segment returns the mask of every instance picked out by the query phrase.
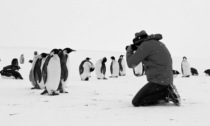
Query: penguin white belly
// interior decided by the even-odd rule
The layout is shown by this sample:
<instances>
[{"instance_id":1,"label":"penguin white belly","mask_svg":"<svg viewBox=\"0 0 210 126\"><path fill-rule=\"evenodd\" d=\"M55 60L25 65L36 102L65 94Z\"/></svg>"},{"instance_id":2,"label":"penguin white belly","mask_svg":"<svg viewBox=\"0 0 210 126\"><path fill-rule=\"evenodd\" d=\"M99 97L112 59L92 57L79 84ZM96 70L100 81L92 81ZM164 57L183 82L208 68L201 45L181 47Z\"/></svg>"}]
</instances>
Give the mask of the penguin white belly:
<instances>
[{"instance_id":1,"label":"penguin white belly","mask_svg":"<svg viewBox=\"0 0 210 126\"><path fill-rule=\"evenodd\" d=\"M104 74L101 73L101 69L102 65L101 62L97 62L95 66L96 76L97 78L102 79L105 77Z\"/></svg>"},{"instance_id":2,"label":"penguin white belly","mask_svg":"<svg viewBox=\"0 0 210 126\"><path fill-rule=\"evenodd\" d=\"M90 77L91 76L90 69L90 63L86 62L83 64L83 66L84 70L82 74L80 75L82 80L86 80L85 79Z\"/></svg>"},{"instance_id":3,"label":"penguin white belly","mask_svg":"<svg viewBox=\"0 0 210 126\"><path fill-rule=\"evenodd\" d=\"M37 82L40 88L43 89L45 88L45 86L43 78L41 76L41 82L39 82L41 83ZM42 58L41 71L42 71L43 66L46 59L47 58L43 59Z\"/></svg>"},{"instance_id":4,"label":"penguin white belly","mask_svg":"<svg viewBox=\"0 0 210 126\"><path fill-rule=\"evenodd\" d=\"M13 76L8 77L3 75L1 75L2 79L15 79L15 77Z\"/></svg>"},{"instance_id":5,"label":"penguin white belly","mask_svg":"<svg viewBox=\"0 0 210 126\"><path fill-rule=\"evenodd\" d=\"M121 64L122 64L123 70L121 71L121 75L125 75L126 73L126 67L124 59Z\"/></svg>"},{"instance_id":6,"label":"penguin white belly","mask_svg":"<svg viewBox=\"0 0 210 126\"><path fill-rule=\"evenodd\" d=\"M190 67L189 64L184 62L183 64L182 62L183 74L184 76L191 75Z\"/></svg>"},{"instance_id":7,"label":"penguin white belly","mask_svg":"<svg viewBox=\"0 0 210 126\"><path fill-rule=\"evenodd\" d=\"M143 68L142 67L142 63L139 63L134 69L136 75L142 75Z\"/></svg>"},{"instance_id":8,"label":"penguin white belly","mask_svg":"<svg viewBox=\"0 0 210 126\"><path fill-rule=\"evenodd\" d=\"M113 71L112 76L116 76L114 77L119 76L119 63L117 62L113 62L112 71Z\"/></svg>"},{"instance_id":9,"label":"penguin white belly","mask_svg":"<svg viewBox=\"0 0 210 126\"><path fill-rule=\"evenodd\" d=\"M60 80L61 72L60 60L58 56L56 55L51 58L47 67L47 80L45 85L48 92L50 94L58 89L59 84Z\"/></svg>"}]
</instances>

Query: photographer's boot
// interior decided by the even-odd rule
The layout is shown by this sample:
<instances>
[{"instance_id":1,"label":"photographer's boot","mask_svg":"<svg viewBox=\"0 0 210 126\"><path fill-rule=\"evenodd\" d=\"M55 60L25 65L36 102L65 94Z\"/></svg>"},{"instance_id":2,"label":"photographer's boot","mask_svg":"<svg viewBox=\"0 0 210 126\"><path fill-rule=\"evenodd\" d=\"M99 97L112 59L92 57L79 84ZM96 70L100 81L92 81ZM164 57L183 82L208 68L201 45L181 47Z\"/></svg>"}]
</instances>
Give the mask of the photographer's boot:
<instances>
[{"instance_id":1,"label":"photographer's boot","mask_svg":"<svg viewBox=\"0 0 210 126\"><path fill-rule=\"evenodd\" d=\"M180 96L175 86L175 85L170 84L168 87L169 97L170 101L172 101L175 105L180 106L181 102Z\"/></svg>"}]
</instances>

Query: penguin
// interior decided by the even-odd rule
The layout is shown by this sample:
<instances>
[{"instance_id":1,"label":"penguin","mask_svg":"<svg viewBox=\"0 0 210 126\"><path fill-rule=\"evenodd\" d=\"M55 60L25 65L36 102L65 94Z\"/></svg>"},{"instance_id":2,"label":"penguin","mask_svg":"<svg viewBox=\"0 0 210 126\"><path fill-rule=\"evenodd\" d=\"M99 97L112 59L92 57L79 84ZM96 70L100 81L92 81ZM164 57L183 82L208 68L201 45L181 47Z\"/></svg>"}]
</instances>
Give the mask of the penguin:
<instances>
[{"instance_id":1,"label":"penguin","mask_svg":"<svg viewBox=\"0 0 210 126\"><path fill-rule=\"evenodd\" d=\"M1 72L0 70L1 77L5 79L18 79L22 80L23 78L19 72L14 70L2 70Z\"/></svg>"},{"instance_id":2,"label":"penguin","mask_svg":"<svg viewBox=\"0 0 210 126\"><path fill-rule=\"evenodd\" d=\"M196 69L192 67L190 68L192 76L198 76L199 75L197 69Z\"/></svg>"},{"instance_id":3,"label":"penguin","mask_svg":"<svg viewBox=\"0 0 210 126\"><path fill-rule=\"evenodd\" d=\"M53 49L50 53L45 62L43 66L42 75L45 86L45 91L40 94L43 95L47 93L50 95L59 95L58 92L57 92L60 81L61 75L61 68L60 59L58 55L59 51L58 49Z\"/></svg>"},{"instance_id":4,"label":"penguin","mask_svg":"<svg viewBox=\"0 0 210 126\"><path fill-rule=\"evenodd\" d=\"M118 60L119 66L119 76L125 76L126 74L126 66L124 58L123 54L122 56L121 54Z\"/></svg>"},{"instance_id":5,"label":"penguin","mask_svg":"<svg viewBox=\"0 0 210 126\"><path fill-rule=\"evenodd\" d=\"M15 66L19 66L18 61L18 60L19 59L16 58L12 59L11 65Z\"/></svg>"},{"instance_id":6,"label":"penguin","mask_svg":"<svg viewBox=\"0 0 210 126\"><path fill-rule=\"evenodd\" d=\"M133 68L133 71L134 75L138 77L143 75L144 73L144 67L141 61L137 66Z\"/></svg>"},{"instance_id":7,"label":"penguin","mask_svg":"<svg viewBox=\"0 0 210 126\"><path fill-rule=\"evenodd\" d=\"M82 81L88 81L91 76L91 72L93 72L95 68L92 62L91 62L89 57L88 57L84 60L83 60L79 66L79 73Z\"/></svg>"},{"instance_id":8,"label":"penguin","mask_svg":"<svg viewBox=\"0 0 210 126\"><path fill-rule=\"evenodd\" d=\"M119 65L118 61L116 61L114 56L111 57L112 62L111 60L110 70L111 74L110 78L117 78L119 75Z\"/></svg>"},{"instance_id":9,"label":"penguin","mask_svg":"<svg viewBox=\"0 0 210 126\"><path fill-rule=\"evenodd\" d=\"M12 64L4 67L3 68L3 69L0 73L1 73L1 77L5 79L21 79L22 81L23 78L19 72L18 73L19 69L21 69L19 65L18 67L18 60L15 58L14 58L11 63Z\"/></svg>"},{"instance_id":10,"label":"penguin","mask_svg":"<svg viewBox=\"0 0 210 126\"><path fill-rule=\"evenodd\" d=\"M20 64L24 64L24 60L25 62L24 58L24 54L21 54L20 59Z\"/></svg>"},{"instance_id":11,"label":"penguin","mask_svg":"<svg viewBox=\"0 0 210 126\"><path fill-rule=\"evenodd\" d=\"M183 57L183 60L181 64L181 68L183 76L181 77L190 77L191 73L190 69L190 65L189 62L188 62L186 57Z\"/></svg>"},{"instance_id":12,"label":"penguin","mask_svg":"<svg viewBox=\"0 0 210 126\"><path fill-rule=\"evenodd\" d=\"M34 79L35 81L38 85L39 89L44 89L45 87L44 82L42 76L42 69L46 59L49 54L45 53L41 53L38 57L38 58L34 66Z\"/></svg>"},{"instance_id":13,"label":"penguin","mask_svg":"<svg viewBox=\"0 0 210 126\"><path fill-rule=\"evenodd\" d=\"M203 72L207 75L205 76L210 76L210 69L207 69Z\"/></svg>"},{"instance_id":14,"label":"penguin","mask_svg":"<svg viewBox=\"0 0 210 126\"><path fill-rule=\"evenodd\" d=\"M180 73L180 72L176 70L172 70L173 74L173 77L176 78Z\"/></svg>"},{"instance_id":15,"label":"penguin","mask_svg":"<svg viewBox=\"0 0 210 126\"><path fill-rule=\"evenodd\" d=\"M107 58L105 57L101 59L96 62L95 66L95 70L97 79L102 79L106 80L108 78L105 77L106 71L106 64L105 64L107 60Z\"/></svg>"},{"instance_id":16,"label":"penguin","mask_svg":"<svg viewBox=\"0 0 210 126\"><path fill-rule=\"evenodd\" d=\"M68 55L72 52L77 51L70 48L66 48L64 49L59 51L59 55L58 53L60 59L61 69L61 76L59 85L58 90L59 91L61 92L59 93L67 93L69 92L65 91L65 87L67 82L68 82L69 72L69 57Z\"/></svg>"},{"instance_id":17,"label":"penguin","mask_svg":"<svg viewBox=\"0 0 210 126\"><path fill-rule=\"evenodd\" d=\"M34 55L34 57L32 61L32 65L29 75L29 79L33 87L30 89L40 89L39 85L38 85L36 80L35 79L34 71L36 62L37 62L38 58L38 56L39 56L37 52L35 50Z\"/></svg>"}]
</instances>

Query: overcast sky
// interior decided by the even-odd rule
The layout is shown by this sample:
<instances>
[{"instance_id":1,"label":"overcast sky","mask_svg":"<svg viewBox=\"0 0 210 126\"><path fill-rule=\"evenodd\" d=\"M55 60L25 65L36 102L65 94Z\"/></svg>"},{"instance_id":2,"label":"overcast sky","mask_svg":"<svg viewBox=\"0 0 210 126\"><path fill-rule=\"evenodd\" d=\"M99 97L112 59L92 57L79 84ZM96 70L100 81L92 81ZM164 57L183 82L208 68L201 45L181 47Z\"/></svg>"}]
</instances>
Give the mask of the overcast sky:
<instances>
[{"instance_id":1,"label":"overcast sky","mask_svg":"<svg viewBox=\"0 0 210 126\"><path fill-rule=\"evenodd\" d=\"M146 30L148 34L160 33L164 36L162 41L168 47L172 55L179 56L205 56L209 57L210 33L210 0L131 0L0 0L0 46L20 46L60 48L69 47L82 50L97 50L120 51L124 51L126 45L131 44L135 33L141 30Z\"/></svg>"}]
</instances>

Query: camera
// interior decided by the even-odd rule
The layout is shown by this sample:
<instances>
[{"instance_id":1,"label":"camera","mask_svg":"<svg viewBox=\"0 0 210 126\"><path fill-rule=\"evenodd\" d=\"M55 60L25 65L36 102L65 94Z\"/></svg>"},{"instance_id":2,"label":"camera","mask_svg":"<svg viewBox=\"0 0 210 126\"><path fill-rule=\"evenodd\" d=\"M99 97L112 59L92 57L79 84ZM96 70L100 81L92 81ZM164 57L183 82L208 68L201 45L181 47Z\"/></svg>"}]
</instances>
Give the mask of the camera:
<instances>
[{"instance_id":1,"label":"camera","mask_svg":"<svg viewBox=\"0 0 210 126\"><path fill-rule=\"evenodd\" d=\"M133 40L133 44L130 45L132 49L133 51L134 49L134 51L138 49L138 47L142 44L140 43L144 42L144 40L149 36L147 35L143 35L141 36L135 37ZM127 48L130 46L126 46L126 51L127 49Z\"/></svg>"}]
</instances>

